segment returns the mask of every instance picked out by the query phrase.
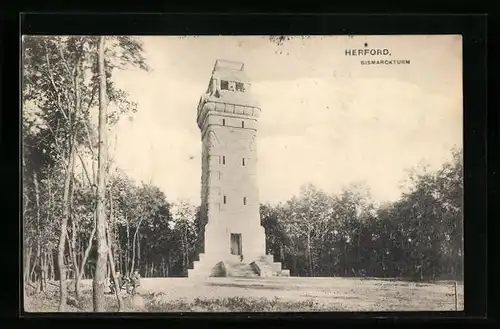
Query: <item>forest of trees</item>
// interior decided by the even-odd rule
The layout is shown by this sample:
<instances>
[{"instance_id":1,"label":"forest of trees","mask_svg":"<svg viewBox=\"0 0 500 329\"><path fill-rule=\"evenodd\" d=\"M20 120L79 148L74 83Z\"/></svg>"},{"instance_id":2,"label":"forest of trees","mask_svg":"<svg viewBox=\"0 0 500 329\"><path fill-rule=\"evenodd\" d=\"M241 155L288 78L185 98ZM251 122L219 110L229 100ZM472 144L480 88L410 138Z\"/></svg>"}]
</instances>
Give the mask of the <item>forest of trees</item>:
<instances>
[{"instance_id":1,"label":"forest of trees","mask_svg":"<svg viewBox=\"0 0 500 329\"><path fill-rule=\"evenodd\" d=\"M370 199L369 190L361 184L353 184L337 195L330 195L311 185L303 187L299 195L277 206L261 205L261 219L267 235L267 249L295 276L361 276L403 278L414 280L430 280L445 279L462 280L463 272L463 212L462 151L454 151L452 160L437 171L423 170L409 174L409 188L398 201L378 206Z\"/></svg>"},{"instance_id":2,"label":"forest of trees","mask_svg":"<svg viewBox=\"0 0 500 329\"><path fill-rule=\"evenodd\" d=\"M71 279L78 297L81 279L94 278L97 271L108 277L117 271L129 273L138 268L142 277L165 277L184 276L198 255L203 240L199 207L183 202L173 202L157 187L152 184L133 182L114 162L106 135L121 118L136 111L137 105L114 82L114 71L131 67L148 70L140 41L131 37L107 37L104 45L104 37L23 37L23 133L23 270L25 284L33 280L36 265L42 269L44 280L60 280L61 300L66 299L66 278ZM401 277L419 280L462 279L463 238L462 233L462 151L456 150L452 161L435 172L425 171L409 175L410 187L398 201L377 207L371 199L367 188L360 184L349 186L339 195L331 195L311 185L302 187L300 194L279 205L261 205L261 224L266 228L267 250L295 276L356 276ZM103 284L99 278L94 289L99 290ZM65 302L61 302L60 310L64 309Z\"/></svg>"}]
</instances>

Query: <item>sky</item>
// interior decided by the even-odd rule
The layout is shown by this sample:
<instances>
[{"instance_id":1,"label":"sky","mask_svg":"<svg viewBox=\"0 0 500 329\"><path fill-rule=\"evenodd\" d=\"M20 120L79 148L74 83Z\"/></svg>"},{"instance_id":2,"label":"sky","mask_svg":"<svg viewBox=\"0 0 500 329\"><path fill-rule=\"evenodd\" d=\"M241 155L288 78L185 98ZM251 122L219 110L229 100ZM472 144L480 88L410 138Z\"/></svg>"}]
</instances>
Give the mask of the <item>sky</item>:
<instances>
[{"instance_id":1,"label":"sky","mask_svg":"<svg viewBox=\"0 0 500 329\"><path fill-rule=\"evenodd\" d=\"M115 164L137 181L151 182L161 188L169 200L185 200L196 205L200 203L201 179L201 135L196 123L197 105L201 95L206 91L215 59L242 61L252 84L252 92L262 107L257 137L259 195L262 202L275 203L286 200L298 193L301 185L312 183L330 193L336 193L349 184L361 182L367 185L375 202L395 201L401 195L401 185L407 177L407 170L424 164L436 169L451 158L451 148L462 146L462 61L461 36L444 36L320 36L290 39L281 46L271 42L267 36L140 37L151 72L135 70L117 71L115 75L117 85L129 93L131 100L138 102L138 112L120 121L114 132L117 143L114 153ZM345 49L364 49L366 43L368 48L387 48L391 56L345 56ZM392 59L409 60L411 64L397 65L361 65L360 60Z\"/></svg>"}]
</instances>

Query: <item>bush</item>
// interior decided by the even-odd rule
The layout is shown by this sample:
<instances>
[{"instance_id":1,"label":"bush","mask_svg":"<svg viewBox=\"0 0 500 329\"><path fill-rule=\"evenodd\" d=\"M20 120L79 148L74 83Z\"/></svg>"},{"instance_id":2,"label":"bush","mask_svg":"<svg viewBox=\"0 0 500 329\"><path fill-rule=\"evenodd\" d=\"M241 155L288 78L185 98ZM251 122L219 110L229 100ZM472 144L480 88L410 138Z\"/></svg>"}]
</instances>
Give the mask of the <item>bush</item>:
<instances>
[{"instance_id":1,"label":"bush","mask_svg":"<svg viewBox=\"0 0 500 329\"><path fill-rule=\"evenodd\" d=\"M162 294L151 294L149 300L146 304L146 310L149 312L272 312L295 311L318 311L325 310L315 299L311 299L300 301L290 301L282 300L277 297L271 300L265 298L243 297L213 298L196 298L190 302L184 299L170 301L166 295Z\"/></svg>"}]
</instances>

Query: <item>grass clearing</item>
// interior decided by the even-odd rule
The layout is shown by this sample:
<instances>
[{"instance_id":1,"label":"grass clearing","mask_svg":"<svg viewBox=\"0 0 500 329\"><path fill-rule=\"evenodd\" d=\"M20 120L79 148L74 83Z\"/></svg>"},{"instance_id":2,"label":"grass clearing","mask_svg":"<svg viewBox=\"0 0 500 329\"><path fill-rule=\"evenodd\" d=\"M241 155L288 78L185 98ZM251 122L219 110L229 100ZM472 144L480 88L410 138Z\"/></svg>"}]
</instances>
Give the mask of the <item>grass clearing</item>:
<instances>
[{"instance_id":1,"label":"grass clearing","mask_svg":"<svg viewBox=\"0 0 500 329\"><path fill-rule=\"evenodd\" d=\"M127 312L277 312L286 311L290 312L325 311L445 311L455 310L454 282L422 283L377 279L343 278L305 278L291 277L287 278L275 277L271 278L213 278L206 280L192 280L185 278L143 278L137 296L124 298ZM56 281L48 285L47 291L39 294L34 293L32 288L27 289L28 296L25 302L25 310L33 312L56 312L58 303L58 285ZM72 312L92 312L91 280L83 280L82 285L82 298L77 302L74 297L74 292L70 290L67 311ZM117 304L115 296L111 294L106 294L107 312L117 312ZM458 309L463 311L463 285L458 285Z\"/></svg>"}]
</instances>

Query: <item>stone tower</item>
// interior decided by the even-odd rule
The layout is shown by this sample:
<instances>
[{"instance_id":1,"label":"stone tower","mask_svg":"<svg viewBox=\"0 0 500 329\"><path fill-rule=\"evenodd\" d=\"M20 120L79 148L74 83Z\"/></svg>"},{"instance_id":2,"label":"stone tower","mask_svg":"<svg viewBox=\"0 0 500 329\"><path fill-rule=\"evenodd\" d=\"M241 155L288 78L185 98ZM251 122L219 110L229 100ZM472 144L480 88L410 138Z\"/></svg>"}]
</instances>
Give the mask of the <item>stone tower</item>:
<instances>
[{"instance_id":1,"label":"stone tower","mask_svg":"<svg viewBox=\"0 0 500 329\"><path fill-rule=\"evenodd\" d=\"M278 269L276 265L265 252L265 232L260 223L259 198L257 180L257 157L256 140L259 114L261 110L250 94L250 83L245 73L243 63L221 60L217 60L214 67L207 91L201 98L198 105L197 124L201 131L202 148L201 211L204 222L204 252L200 253L199 259L188 272L188 277L229 276L237 276L237 271L241 276L252 275L264 275L274 271L270 268ZM278 270L273 272L281 274L281 263ZM246 266L245 272L241 269Z\"/></svg>"}]
</instances>

